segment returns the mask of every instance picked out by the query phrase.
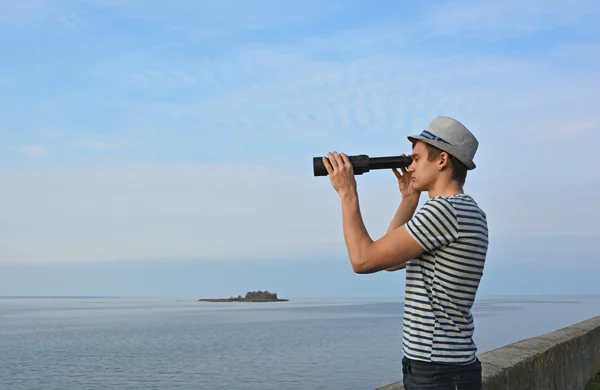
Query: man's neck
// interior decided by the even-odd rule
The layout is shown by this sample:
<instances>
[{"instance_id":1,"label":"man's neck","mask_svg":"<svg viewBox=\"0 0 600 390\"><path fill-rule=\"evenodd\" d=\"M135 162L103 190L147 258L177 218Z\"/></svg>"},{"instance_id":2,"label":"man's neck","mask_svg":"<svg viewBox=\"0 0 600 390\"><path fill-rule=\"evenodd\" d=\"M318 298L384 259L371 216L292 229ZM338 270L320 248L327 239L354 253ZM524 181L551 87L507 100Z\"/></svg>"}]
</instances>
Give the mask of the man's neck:
<instances>
[{"instance_id":1,"label":"man's neck","mask_svg":"<svg viewBox=\"0 0 600 390\"><path fill-rule=\"evenodd\" d=\"M428 192L430 199L440 196L451 196L459 194L464 194L462 186L455 180L451 180L447 181L443 180L439 180Z\"/></svg>"}]
</instances>

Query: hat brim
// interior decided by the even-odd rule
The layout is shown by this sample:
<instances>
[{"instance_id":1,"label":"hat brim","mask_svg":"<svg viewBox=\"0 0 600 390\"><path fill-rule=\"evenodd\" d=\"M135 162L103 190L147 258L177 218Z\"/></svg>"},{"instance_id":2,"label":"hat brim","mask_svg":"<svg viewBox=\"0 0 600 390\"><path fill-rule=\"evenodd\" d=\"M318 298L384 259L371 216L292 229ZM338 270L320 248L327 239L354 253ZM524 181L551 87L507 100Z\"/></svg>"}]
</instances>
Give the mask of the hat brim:
<instances>
[{"instance_id":1,"label":"hat brim","mask_svg":"<svg viewBox=\"0 0 600 390\"><path fill-rule=\"evenodd\" d=\"M413 142L416 141L421 141L436 147L446 152L455 157L462 162L466 166L467 170L472 170L476 168L476 165L473 160L465 156L455 147L449 144L439 141L429 139L424 137L420 135L412 135L407 137L409 141Z\"/></svg>"}]
</instances>

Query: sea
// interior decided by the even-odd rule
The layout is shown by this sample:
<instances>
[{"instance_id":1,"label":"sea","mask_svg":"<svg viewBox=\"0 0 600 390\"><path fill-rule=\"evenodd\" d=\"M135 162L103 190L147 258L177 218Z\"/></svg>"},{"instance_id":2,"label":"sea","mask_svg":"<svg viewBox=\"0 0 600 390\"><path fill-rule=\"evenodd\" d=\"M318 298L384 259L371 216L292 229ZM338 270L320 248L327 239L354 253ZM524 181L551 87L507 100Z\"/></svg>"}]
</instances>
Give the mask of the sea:
<instances>
[{"instance_id":1,"label":"sea","mask_svg":"<svg viewBox=\"0 0 600 390\"><path fill-rule=\"evenodd\" d=\"M287 302L249 303L215 303L171 298L31 297L0 297L0 390L76 390L99 389L147 390L154 389L188 390L197 389L233 390L298 389L370 389L401 380L403 298L292 298ZM600 296L482 296L477 298L473 311L476 329L474 337L480 353L523 339L554 331L600 314Z\"/></svg>"}]
</instances>

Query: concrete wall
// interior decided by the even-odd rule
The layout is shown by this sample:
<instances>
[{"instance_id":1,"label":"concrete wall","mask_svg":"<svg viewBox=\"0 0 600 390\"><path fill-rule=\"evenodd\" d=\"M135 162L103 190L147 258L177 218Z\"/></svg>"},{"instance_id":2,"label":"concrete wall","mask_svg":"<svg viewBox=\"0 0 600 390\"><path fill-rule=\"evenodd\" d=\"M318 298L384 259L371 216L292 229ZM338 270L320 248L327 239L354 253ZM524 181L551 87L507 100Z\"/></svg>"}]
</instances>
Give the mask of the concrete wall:
<instances>
[{"instance_id":1,"label":"concrete wall","mask_svg":"<svg viewBox=\"0 0 600 390\"><path fill-rule=\"evenodd\" d=\"M479 355L483 368L483 390L523 390L527 389L554 390L583 390L586 383L600 371L600 315L590 319L553 332L517 342ZM383 390L397 390L404 389L401 381L377 389Z\"/></svg>"}]
</instances>

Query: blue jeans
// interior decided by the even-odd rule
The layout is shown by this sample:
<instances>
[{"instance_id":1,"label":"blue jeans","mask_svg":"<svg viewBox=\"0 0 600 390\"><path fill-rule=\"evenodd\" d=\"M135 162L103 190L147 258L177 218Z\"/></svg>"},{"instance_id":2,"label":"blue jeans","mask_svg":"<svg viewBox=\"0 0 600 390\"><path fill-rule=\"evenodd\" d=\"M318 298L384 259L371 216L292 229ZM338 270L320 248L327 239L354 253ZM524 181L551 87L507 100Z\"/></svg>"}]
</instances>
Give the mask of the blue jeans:
<instances>
[{"instance_id":1,"label":"blue jeans","mask_svg":"<svg viewBox=\"0 0 600 390\"><path fill-rule=\"evenodd\" d=\"M481 363L478 359L473 363L466 365L452 365L431 363L410 359L403 357L402 362L403 378L403 382L405 390L435 389L438 390L481 390L482 386L482 374Z\"/></svg>"}]
</instances>

